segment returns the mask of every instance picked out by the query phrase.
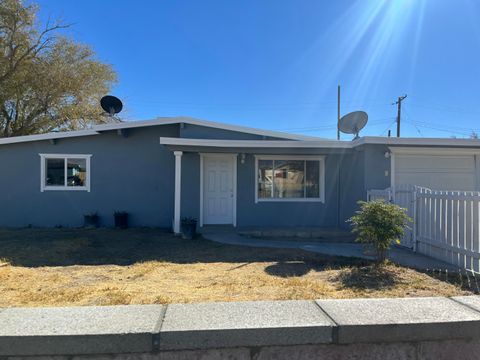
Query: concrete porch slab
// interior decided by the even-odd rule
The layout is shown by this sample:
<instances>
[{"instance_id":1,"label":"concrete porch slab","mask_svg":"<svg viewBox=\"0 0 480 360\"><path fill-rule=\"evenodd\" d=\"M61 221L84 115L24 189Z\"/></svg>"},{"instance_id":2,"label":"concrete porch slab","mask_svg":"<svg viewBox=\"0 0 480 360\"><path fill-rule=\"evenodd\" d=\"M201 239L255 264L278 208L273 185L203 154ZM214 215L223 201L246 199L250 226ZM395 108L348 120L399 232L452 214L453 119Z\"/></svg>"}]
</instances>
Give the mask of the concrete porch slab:
<instances>
[{"instance_id":1,"label":"concrete porch slab","mask_svg":"<svg viewBox=\"0 0 480 360\"><path fill-rule=\"evenodd\" d=\"M304 227L247 227L237 230L240 235L256 238L299 238L307 240L310 239L323 239L331 242L338 241L354 241L354 235L350 232L342 229L334 228Z\"/></svg>"}]
</instances>

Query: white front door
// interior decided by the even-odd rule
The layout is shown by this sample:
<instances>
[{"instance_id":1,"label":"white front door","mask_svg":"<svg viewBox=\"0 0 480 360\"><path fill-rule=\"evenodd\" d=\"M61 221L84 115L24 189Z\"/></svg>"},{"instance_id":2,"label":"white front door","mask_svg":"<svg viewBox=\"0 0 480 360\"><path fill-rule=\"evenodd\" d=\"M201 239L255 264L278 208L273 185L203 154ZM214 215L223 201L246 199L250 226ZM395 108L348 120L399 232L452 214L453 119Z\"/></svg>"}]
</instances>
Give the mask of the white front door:
<instances>
[{"instance_id":1,"label":"white front door","mask_svg":"<svg viewBox=\"0 0 480 360\"><path fill-rule=\"evenodd\" d=\"M236 155L226 154L205 154L202 156L203 170L203 190L202 203L203 211L203 224L229 224L236 225L235 217L236 195L235 182L236 170Z\"/></svg>"}]
</instances>

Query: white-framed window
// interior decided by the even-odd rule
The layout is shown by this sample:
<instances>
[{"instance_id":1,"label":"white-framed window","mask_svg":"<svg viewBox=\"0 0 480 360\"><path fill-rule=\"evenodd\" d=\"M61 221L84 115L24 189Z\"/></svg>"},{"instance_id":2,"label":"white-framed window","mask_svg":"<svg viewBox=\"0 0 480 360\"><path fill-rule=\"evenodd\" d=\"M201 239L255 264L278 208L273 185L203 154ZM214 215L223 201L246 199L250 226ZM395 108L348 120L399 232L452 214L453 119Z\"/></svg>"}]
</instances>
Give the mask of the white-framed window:
<instances>
[{"instance_id":1,"label":"white-framed window","mask_svg":"<svg viewBox=\"0 0 480 360\"><path fill-rule=\"evenodd\" d=\"M309 201L324 202L325 182L325 156L307 156L257 155L255 158L255 202L270 201Z\"/></svg>"},{"instance_id":2,"label":"white-framed window","mask_svg":"<svg viewBox=\"0 0 480 360\"><path fill-rule=\"evenodd\" d=\"M90 159L92 155L68 154L39 154L41 159L41 191L57 190L64 191L90 191Z\"/></svg>"}]
</instances>

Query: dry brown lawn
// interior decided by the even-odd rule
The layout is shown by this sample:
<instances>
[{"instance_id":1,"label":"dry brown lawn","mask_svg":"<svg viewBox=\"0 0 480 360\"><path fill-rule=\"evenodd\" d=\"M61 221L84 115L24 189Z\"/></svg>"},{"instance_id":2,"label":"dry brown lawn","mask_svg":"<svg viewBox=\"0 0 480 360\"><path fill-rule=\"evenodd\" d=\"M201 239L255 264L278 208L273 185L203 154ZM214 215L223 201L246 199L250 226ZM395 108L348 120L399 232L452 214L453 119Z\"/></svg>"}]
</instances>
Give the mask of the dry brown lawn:
<instances>
[{"instance_id":1,"label":"dry brown lawn","mask_svg":"<svg viewBox=\"0 0 480 360\"><path fill-rule=\"evenodd\" d=\"M424 273L390 264L379 267L366 261L320 255L298 250L251 248L218 244L200 238L191 241L183 240L158 230L146 229L115 230L107 229L89 230L77 229L23 229L19 230L0 230L0 307L21 306L51 306L171 303L214 301L270 300L371 297L446 296L470 294L465 281L457 277L447 277Z\"/></svg>"}]
</instances>

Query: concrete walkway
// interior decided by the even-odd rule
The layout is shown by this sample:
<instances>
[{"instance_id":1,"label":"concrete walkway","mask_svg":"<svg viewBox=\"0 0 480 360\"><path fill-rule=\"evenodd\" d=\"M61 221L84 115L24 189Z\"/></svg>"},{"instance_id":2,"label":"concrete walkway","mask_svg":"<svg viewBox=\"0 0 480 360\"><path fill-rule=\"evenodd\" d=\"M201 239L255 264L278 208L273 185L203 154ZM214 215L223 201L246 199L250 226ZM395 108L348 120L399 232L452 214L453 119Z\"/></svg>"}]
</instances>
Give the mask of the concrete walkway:
<instances>
[{"instance_id":1,"label":"concrete walkway","mask_svg":"<svg viewBox=\"0 0 480 360\"><path fill-rule=\"evenodd\" d=\"M357 243L324 242L302 241L274 240L267 240L242 236L234 232L206 232L201 235L206 239L217 242L227 244L253 247L274 248L284 248L300 249L317 253L334 256L352 257L373 260L373 256L364 253L362 245ZM459 271L458 267L430 257L399 247L393 247L388 254L388 258L395 263L404 266L420 270L435 269L441 269L451 271Z\"/></svg>"}]
</instances>

